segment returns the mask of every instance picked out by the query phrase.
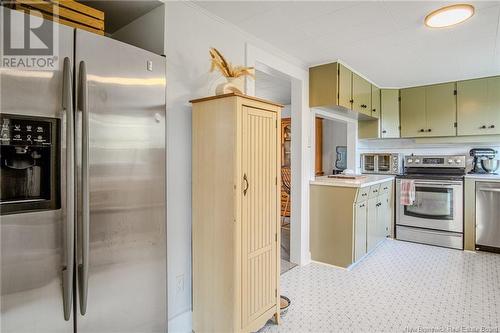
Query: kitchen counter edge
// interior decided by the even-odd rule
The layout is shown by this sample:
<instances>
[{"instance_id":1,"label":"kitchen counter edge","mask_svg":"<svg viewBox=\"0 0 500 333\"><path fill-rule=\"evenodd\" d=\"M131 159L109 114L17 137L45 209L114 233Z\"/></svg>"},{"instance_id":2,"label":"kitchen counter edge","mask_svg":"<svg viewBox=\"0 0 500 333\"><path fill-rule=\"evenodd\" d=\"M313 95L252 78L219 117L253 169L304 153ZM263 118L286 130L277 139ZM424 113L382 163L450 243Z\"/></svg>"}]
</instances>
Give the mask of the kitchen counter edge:
<instances>
[{"instance_id":1,"label":"kitchen counter edge","mask_svg":"<svg viewBox=\"0 0 500 333\"><path fill-rule=\"evenodd\" d=\"M367 187L394 180L396 176L392 175L370 175L365 178L356 180L348 179L329 178L326 176L316 177L316 179L310 181L310 185L332 186L335 187L343 187L362 188Z\"/></svg>"}]
</instances>

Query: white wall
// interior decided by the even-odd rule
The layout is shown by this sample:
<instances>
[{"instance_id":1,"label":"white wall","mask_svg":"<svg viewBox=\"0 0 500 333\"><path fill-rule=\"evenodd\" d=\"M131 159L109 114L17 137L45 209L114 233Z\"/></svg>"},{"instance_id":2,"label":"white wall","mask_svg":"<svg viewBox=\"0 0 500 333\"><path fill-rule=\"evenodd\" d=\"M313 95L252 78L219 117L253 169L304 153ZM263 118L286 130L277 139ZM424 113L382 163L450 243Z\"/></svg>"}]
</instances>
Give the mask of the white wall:
<instances>
[{"instance_id":1,"label":"white wall","mask_svg":"<svg viewBox=\"0 0 500 333\"><path fill-rule=\"evenodd\" d=\"M216 47L234 64L245 64L245 58L247 43L255 45L297 64L301 62L287 56L266 43L211 15L188 2L167 2L167 25L166 36L167 48L166 52L167 60L167 215L168 230L169 318L171 320L191 310L191 109L189 100L199 97L213 95L216 85L224 80L216 73L209 73L210 66L208 53L209 47ZM177 280L184 276L184 288L178 288Z\"/></svg>"},{"instance_id":2,"label":"white wall","mask_svg":"<svg viewBox=\"0 0 500 333\"><path fill-rule=\"evenodd\" d=\"M323 119L323 135L322 139L323 147L322 146L323 152L322 156L323 166L323 171L326 174L332 174L334 167L335 169L336 153L336 146L347 146L347 123L332 120L328 119Z\"/></svg>"},{"instance_id":3,"label":"white wall","mask_svg":"<svg viewBox=\"0 0 500 333\"><path fill-rule=\"evenodd\" d=\"M284 106L281 113L281 118L291 118L291 105L284 105Z\"/></svg>"}]
</instances>

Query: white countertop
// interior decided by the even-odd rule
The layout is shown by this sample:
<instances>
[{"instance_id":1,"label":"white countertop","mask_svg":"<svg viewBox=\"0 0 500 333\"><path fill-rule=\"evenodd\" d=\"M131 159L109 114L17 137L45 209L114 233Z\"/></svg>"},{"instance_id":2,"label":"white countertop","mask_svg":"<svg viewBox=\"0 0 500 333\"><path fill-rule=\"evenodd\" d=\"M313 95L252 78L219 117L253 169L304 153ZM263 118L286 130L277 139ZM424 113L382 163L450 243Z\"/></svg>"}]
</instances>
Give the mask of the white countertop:
<instances>
[{"instance_id":1,"label":"white countertop","mask_svg":"<svg viewBox=\"0 0 500 333\"><path fill-rule=\"evenodd\" d=\"M374 185L395 179L395 176L389 175L366 175L366 177L359 179L346 179L332 178L328 178L328 176L322 176L318 177L314 180L310 181L310 185L322 185L326 186L347 187L354 187L361 188L370 186Z\"/></svg>"},{"instance_id":2,"label":"white countertop","mask_svg":"<svg viewBox=\"0 0 500 333\"><path fill-rule=\"evenodd\" d=\"M485 181L500 182L500 175L488 174L468 174L464 177L467 179L470 179L478 181Z\"/></svg>"}]
</instances>

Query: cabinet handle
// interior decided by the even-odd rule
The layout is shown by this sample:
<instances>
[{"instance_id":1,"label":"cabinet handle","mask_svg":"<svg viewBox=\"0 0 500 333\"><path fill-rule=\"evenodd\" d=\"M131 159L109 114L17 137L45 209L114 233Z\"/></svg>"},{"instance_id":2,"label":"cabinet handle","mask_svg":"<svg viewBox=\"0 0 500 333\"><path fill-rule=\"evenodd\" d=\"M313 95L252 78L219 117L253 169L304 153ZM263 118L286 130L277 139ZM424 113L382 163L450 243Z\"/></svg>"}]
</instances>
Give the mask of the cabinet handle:
<instances>
[{"instance_id":1,"label":"cabinet handle","mask_svg":"<svg viewBox=\"0 0 500 333\"><path fill-rule=\"evenodd\" d=\"M247 190L248 192L249 185L248 181L247 176L245 173L243 179L245 181L245 185L246 185L243 191L244 196L246 196Z\"/></svg>"},{"instance_id":2,"label":"cabinet handle","mask_svg":"<svg viewBox=\"0 0 500 333\"><path fill-rule=\"evenodd\" d=\"M361 208L365 207L365 204L363 204L358 207Z\"/></svg>"},{"instance_id":3,"label":"cabinet handle","mask_svg":"<svg viewBox=\"0 0 500 333\"><path fill-rule=\"evenodd\" d=\"M349 102L352 103L355 101L352 99L350 99Z\"/></svg>"},{"instance_id":4,"label":"cabinet handle","mask_svg":"<svg viewBox=\"0 0 500 333\"><path fill-rule=\"evenodd\" d=\"M388 188L389 187L384 187L383 190L387 190Z\"/></svg>"},{"instance_id":5,"label":"cabinet handle","mask_svg":"<svg viewBox=\"0 0 500 333\"><path fill-rule=\"evenodd\" d=\"M483 125L479 128L482 129L486 129L487 128L486 125Z\"/></svg>"},{"instance_id":6,"label":"cabinet handle","mask_svg":"<svg viewBox=\"0 0 500 333\"><path fill-rule=\"evenodd\" d=\"M372 109L372 112L377 112L377 110L376 109Z\"/></svg>"},{"instance_id":7,"label":"cabinet handle","mask_svg":"<svg viewBox=\"0 0 500 333\"><path fill-rule=\"evenodd\" d=\"M377 190L373 190L374 193L377 193L379 191Z\"/></svg>"},{"instance_id":8,"label":"cabinet handle","mask_svg":"<svg viewBox=\"0 0 500 333\"><path fill-rule=\"evenodd\" d=\"M489 128L491 129L495 128L495 125L490 125Z\"/></svg>"},{"instance_id":9,"label":"cabinet handle","mask_svg":"<svg viewBox=\"0 0 500 333\"><path fill-rule=\"evenodd\" d=\"M362 196L366 196L368 194L366 193L362 193Z\"/></svg>"},{"instance_id":10,"label":"cabinet handle","mask_svg":"<svg viewBox=\"0 0 500 333\"><path fill-rule=\"evenodd\" d=\"M362 104L361 107L363 108L367 108L367 105Z\"/></svg>"},{"instance_id":11,"label":"cabinet handle","mask_svg":"<svg viewBox=\"0 0 500 333\"><path fill-rule=\"evenodd\" d=\"M431 132L432 130L431 129L427 129L427 132Z\"/></svg>"},{"instance_id":12,"label":"cabinet handle","mask_svg":"<svg viewBox=\"0 0 500 333\"><path fill-rule=\"evenodd\" d=\"M425 130L424 129L420 129L419 132L424 132Z\"/></svg>"},{"instance_id":13,"label":"cabinet handle","mask_svg":"<svg viewBox=\"0 0 500 333\"><path fill-rule=\"evenodd\" d=\"M380 201L379 203L376 204L376 207L382 206L381 205Z\"/></svg>"},{"instance_id":14,"label":"cabinet handle","mask_svg":"<svg viewBox=\"0 0 500 333\"><path fill-rule=\"evenodd\" d=\"M383 135L384 134L388 132L385 130L382 131Z\"/></svg>"}]
</instances>

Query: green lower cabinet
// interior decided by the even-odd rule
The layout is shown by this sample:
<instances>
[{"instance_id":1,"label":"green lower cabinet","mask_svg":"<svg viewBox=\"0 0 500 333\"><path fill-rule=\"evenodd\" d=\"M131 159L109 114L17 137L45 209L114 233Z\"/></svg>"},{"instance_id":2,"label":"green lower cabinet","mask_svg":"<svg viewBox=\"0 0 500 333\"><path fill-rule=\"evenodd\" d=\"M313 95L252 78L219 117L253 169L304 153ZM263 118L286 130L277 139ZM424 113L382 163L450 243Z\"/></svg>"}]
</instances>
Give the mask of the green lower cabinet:
<instances>
[{"instance_id":1,"label":"green lower cabinet","mask_svg":"<svg viewBox=\"0 0 500 333\"><path fill-rule=\"evenodd\" d=\"M500 134L500 76L478 79L457 82L457 133L459 136L464 135L483 135Z\"/></svg>"},{"instance_id":2,"label":"green lower cabinet","mask_svg":"<svg viewBox=\"0 0 500 333\"><path fill-rule=\"evenodd\" d=\"M368 207L367 212L367 228L366 226L367 234L367 253L375 248L379 241L378 234L377 222L378 218L377 219L377 214L379 199L378 197L368 199L367 204Z\"/></svg>"},{"instance_id":3,"label":"green lower cabinet","mask_svg":"<svg viewBox=\"0 0 500 333\"><path fill-rule=\"evenodd\" d=\"M367 253L366 249L367 225L367 205L366 201L360 203L356 203L355 214L355 234L354 245L355 261L357 261L363 257Z\"/></svg>"}]
</instances>

